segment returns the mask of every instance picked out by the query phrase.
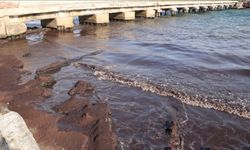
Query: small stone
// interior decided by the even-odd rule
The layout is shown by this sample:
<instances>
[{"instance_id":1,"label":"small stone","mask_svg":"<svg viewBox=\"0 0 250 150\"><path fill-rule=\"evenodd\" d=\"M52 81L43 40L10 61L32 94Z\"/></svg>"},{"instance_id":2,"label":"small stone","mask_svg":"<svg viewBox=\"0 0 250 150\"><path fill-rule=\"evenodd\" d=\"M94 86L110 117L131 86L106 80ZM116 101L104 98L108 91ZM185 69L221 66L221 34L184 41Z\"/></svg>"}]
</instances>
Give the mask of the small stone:
<instances>
[{"instance_id":1,"label":"small stone","mask_svg":"<svg viewBox=\"0 0 250 150\"><path fill-rule=\"evenodd\" d=\"M56 81L52 76L48 75L38 75L40 76L36 76L36 78L40 83L40 84L42 87L51 88L55 85L53 84L56 84Z\"/></svg>"},{"instance_id":2,"label":"small stone","mask_svg":"<svg viewBox=\"0 0 250 150\"><path fill-rule=\"evenodd\" d=\"M168 121L168 119L165 123L165 133L167 134L171 134L172 132L172 128L174 124L174 122L172 121Z\"/></svg>"},{"instance_id":3,"label":"small stone","mask_svg":"<svg viewBox=\"0 0 250 150\"><path fill-rule=\"evenodd\" d=\"M201 145L200 150L210 150L210 148L208 147L202 146Z\"/></svg>"},{"instance_id":4,"label":"small stone","mask_svg":"<svg viewBox=\"0 0 250 150\"><path fill-rule=\"evenodd\" d=\"M23 57L31 57L31 53L29 52L28 52L24 54Z\"/></svg>"},{"instance_id":5,"label":"small stone","mask_svg":"<svg viewBox=\"0 0 250 150\"><path fill-rule=\"evenodd\" d=\"M171 150L171 147L168 147L168 146L163 149L165 150Z\"/></svg>"},{"instance_id":6,"label":"small stone","mask_svg":"<svg viewBox=\"0 0 250 150\"><path fill-rule=\"evenodd\" d=\"M42 96L46 98L47 98L51 97L53 93L52 92L52 91L46 88L43 90L41 97Z\"/></svg>"}]
</instances>

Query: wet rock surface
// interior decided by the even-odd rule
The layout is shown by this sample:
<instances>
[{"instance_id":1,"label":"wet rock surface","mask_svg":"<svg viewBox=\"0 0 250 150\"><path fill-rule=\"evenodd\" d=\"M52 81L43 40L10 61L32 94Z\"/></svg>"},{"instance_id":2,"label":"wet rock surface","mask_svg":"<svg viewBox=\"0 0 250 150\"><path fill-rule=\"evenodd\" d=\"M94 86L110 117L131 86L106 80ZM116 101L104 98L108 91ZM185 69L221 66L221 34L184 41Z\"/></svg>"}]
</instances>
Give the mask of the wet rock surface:
<instances>
[{"instance_id":1,"label":"wet rock surface","mask_svg":"<svg viewBox=\"0 0 250 150\"><path fill-rule=\"evenodd\" d=\"M31 80L26 83L21 85L17 85L18 80L22 72L22 63L12 56L0 56L0 69L5 71L0 73L0 103L5 104L11 110L20 114L29 128L41 149L68 149L72 150L85 149L90 149L110 150L115 149L116 139L111 127L112 125L110 118L110 111L106 103L96 102L98 103L92 104L87 98L78 98L72 97L68 100L54 108L55 112L52 114L44 111L37 108L36 105L43 102L53 95L51 90L56 82L51 75L52 73L61 70L59 69L66 64L57 62L38 70L35 79ZM72 93L81 93L81 89L85 92L94 90L91 85L81 81L75 86L76 90ZM10 81L6 83L4 80Z\"/></svg>"},{"instance_id":2,"label":"wet rock surface","mask_svg":"<svg viewBox=\"0 0 250 150\"><path fill-rule=\"evenodd\" d=\"M78 81L75 85L68 93L68 94L72 96L75 95L79 95L83 96L91 93L94 89L91 85L90 83L83 81Z\"/></svg>"},{"instance_id":3,"label":"wet rock surface","mask_svg":"<svg viewBox=\"0 0 250 150\"><path fill-rule=\"evenodd\" d=\"M66 61L58 61L56 62L55 62L41 68L37 69L36 73L37 75L46 74L52 74L57 72L61 70L61 68L66 66L70 64Z\"/></svg>"}]
</instances>

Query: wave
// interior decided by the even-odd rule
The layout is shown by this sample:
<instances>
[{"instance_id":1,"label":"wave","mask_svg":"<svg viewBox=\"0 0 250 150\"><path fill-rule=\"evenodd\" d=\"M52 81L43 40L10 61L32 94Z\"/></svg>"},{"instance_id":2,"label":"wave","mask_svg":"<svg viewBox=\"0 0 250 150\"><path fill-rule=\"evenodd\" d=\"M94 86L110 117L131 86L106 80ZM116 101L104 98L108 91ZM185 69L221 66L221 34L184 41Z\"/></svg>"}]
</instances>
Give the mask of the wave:
<instances>
[{"instance_id":1,"label":"wave","mask_svg":"<svg viewBox=\"0 0 250 150\"><path fill-rule=\"evenodd\" d=\"M238 116L250 119L250 111L246 107L238 105L232 105L225 103L221 103L213 101L213 99L210 99L206 97L199 95L190 95L186 93L185 92L171 87L163 85L160 85L146 81L141 81L134 79L124 77L123 75L115 72L112 72L108 70L92 65L84 64L80 63L80 65L81 65L88 68L92 70L94 75L98 77L99 79L103 80L107 80L118 83L138 88L142 89L144 91L151 92L157 94L161 96L167 96L172 97L179 100L183 103L194 106L205 108L213 109L226 112L231 114L238 115Z\"/></svg>"}]
</instances>

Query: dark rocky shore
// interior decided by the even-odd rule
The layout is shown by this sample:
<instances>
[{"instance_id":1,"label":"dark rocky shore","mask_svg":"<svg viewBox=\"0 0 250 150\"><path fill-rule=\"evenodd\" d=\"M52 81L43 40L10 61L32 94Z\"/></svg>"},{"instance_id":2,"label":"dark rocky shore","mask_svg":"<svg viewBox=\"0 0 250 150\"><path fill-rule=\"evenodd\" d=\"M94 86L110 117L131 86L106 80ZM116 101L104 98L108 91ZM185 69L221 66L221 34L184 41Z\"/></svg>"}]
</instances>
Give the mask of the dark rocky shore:
<instances>
[{"instance_id":1,"label":"dark rocky shore","mask_svg":"<svg viewBox=\"0 0 250 150\"><path fill-rule=\"evenodd\" d=\"M18 81L23 73L26 73L22 69L24 64L13 56L8 55L2 56L1 54L0 59L0 106L2 110L5 107L20 114L23 118L38 144L41 149L91 149L110 150L115 149L116 143L116 137L112 130L112 125L110 117L111 113L106 103L98 102L92 103L87 96L91 94L94 89L91 84L84 81L77 82L76 85L69 90L70 99L59 105L54 107L55 113L49 113L38 109L36 105L44 101L53 95L52 90L53 86L56 82L53 77L53 73L59 70L60 63L55 63L43 68L41 68L35 78L22 85L18 85Z\"/></svg>"}]
</instances>

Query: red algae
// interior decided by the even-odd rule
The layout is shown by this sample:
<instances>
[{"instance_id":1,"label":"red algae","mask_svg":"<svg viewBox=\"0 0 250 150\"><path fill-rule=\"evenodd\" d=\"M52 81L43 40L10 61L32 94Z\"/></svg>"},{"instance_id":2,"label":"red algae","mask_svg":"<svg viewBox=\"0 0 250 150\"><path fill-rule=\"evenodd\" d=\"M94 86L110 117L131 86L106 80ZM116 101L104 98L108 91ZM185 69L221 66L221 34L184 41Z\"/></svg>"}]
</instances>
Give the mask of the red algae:
<instances>
[{"instance_id":1,"label":"red algae","mask_svg":"<svg viewBox=\"0 0 250 150\"><path fill-rule=\"evenodd\" d=\"M11 55L6 56L0 55L0 98L0 107L5 107L20 114L22 116L41 149L73 149L77 150L82 149L105 149L110 150L115 149L116 139L111 127L110 114L107 104L101 103L92 104L86 99L77 99L73 97L69 100L55 108L57 113L52 114L38 109L35 105L42 102L52 95L51 89L56 82L53 77L49 74L41 76L37 75L35 79L29 81L21 86L17 84L22 72L23 63ZM67 123L67 127L72 129L68 129L61 127L61 123ZM78 125L82 131L77 130L73 130L75 125Z\"/></svg>"}]
</instances>

